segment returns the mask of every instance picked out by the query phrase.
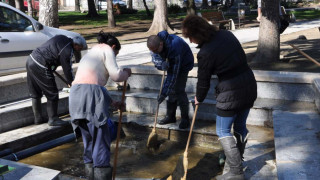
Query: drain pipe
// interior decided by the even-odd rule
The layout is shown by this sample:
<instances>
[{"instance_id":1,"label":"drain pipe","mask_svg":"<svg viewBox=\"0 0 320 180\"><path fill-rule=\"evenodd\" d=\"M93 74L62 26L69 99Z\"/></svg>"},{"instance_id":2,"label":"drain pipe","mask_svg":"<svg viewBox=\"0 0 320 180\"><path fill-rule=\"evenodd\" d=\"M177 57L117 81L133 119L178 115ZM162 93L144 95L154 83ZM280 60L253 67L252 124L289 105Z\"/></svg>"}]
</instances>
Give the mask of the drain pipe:
<instances>
[{"instance_id":1,"label":"drain pipe","mask_svg":"<svg viewBox=\"0 0 320 180\"><path fill-rule=\"evenodd\" d=\"M12 153L13 153L12 149L6 148L8 149L5 149L1 151L0 152L0 158L4 156L6 156Z\"/></svg>"},{"instance_id":2,"label":"drain pipe","mask_svg":"<svg viewBox=\"0 0 320 180\"><path fill-rule=\"evenodd\" d=\"M55 139L39 145L23 150L16 153L13 153L2 158L3 159L14 161L18 161L25 158L33 155L47 150L55 147L72 141L75 140L75 135L72 133L56 139Z\"/></svg>"}]
</instances>

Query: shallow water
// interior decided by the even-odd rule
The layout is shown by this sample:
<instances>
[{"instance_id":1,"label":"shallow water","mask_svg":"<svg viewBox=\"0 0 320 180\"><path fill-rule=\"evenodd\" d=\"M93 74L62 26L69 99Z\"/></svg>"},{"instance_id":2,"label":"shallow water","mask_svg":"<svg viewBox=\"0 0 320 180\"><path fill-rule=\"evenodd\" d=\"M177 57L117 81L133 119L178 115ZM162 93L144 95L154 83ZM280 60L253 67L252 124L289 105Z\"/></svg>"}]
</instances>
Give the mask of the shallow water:
<instances>
[{"instance_id":1,"label":"shallow water","mask_svg":"<svg viewBox=\"0 0 320 180\"><path fill-rule=\"evenodd\" d=\"M144 137L127 137L121 140L119 144L119 149L117 167L117 177L138 178L163 178L171 174L176 166L177 163L180 156L182 156L185 148L185 142L163 141L158 151L153 153L146 149L147 135ZM65 174L72 175L78 177L84 177L84 167L82 159L83 144L80 140L79 142L68 143L19 161L19 162L34 165L45 167L58 170ZM218 161L218 157L221 152L220 147L206 148L190 146L188 156L189 167L188 174L188 179L210 179L220 173L222 172ZM111 148L112 155L110 163L113 164L113 155L115 147L115 143L113 141Z\"/></svg>"}]
</instances>

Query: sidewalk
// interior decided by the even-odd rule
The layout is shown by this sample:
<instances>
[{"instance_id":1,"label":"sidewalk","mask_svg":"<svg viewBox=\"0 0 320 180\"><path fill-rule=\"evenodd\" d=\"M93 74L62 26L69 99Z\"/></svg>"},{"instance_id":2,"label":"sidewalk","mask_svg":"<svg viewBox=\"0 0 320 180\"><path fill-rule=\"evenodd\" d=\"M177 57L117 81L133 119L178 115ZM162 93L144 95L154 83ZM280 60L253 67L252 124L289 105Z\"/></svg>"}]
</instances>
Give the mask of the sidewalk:
<instances>
[{"instance_id":1,"label":"sidewalk","mask_svg":"<svg viewBox=\"0 0 320 180\"><path fill-rule=\"evenodd\" d=\"M146 63L151 61L150 53L146 45L146 41L141 43L137 43L129 44L122 45L122 49L117 57L117 59L119 66L130 65L136 65ZM259 34L259 29L260 28L257 27L253 28L243 29L239 29L232 31L234 34L239 40L241 44L249 42L258 40ZM320 20L314 20L312 21L306 21L294 23L291 23L289 27L285 30L283 34L289 34L295 32L313 28L318 27L320 27ZM189 42L189 40L184 38L184 39L189 45L190 46L193 53L197 53L200 49L196 49L197 44L193 44ZM181 37L181 33L179 36Z\"/></svg>"}]
</instances>

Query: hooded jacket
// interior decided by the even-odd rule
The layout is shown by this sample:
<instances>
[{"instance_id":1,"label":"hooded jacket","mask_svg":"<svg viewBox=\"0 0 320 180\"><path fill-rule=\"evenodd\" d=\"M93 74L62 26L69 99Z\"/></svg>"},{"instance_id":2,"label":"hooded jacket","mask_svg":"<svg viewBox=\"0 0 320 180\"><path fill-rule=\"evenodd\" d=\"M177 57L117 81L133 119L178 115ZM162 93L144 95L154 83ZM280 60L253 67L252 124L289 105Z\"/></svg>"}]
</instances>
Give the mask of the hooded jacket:
<instances>
[{"instance_id":1,"label":"hooded jacket","mask_svg":"<svg viewBox=\"0 0 320 180\"><path fill-rule=\"evenodd\" d=\"M170 34L166 31L161 31L156 35L162 40L164 44L162 52L158 54L151 53L152 61L157 69L162 70L162 63L168 59L169 67L167 72L167 76L164 83L162 91L162 95L167 96L172 90L176 82L177 75L181 72L188 72L193 69L194 63L194 58L191 50L188 44L181 38L175 35Z\"/></svg>"}]
</instances>

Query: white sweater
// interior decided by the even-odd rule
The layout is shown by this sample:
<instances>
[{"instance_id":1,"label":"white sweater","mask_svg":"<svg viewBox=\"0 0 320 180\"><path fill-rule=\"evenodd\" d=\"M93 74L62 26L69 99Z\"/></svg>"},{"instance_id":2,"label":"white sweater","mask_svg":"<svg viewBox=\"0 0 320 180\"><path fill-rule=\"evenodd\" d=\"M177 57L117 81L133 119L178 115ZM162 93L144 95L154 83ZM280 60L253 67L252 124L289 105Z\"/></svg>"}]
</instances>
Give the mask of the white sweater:
<instances>
[{"instance_id":1,"label":"white sweater","mask_svg":"<svg viewBox=\"0 0 320 180\"><path fill-rule=\"evenodd\" d=\"M112 49L109 45L103 44L100 44L93 46L91 50L82 58L79 64L77 72L74 80L72 84L94 84L102 86L105 86L110 76L111 79L116 82L119 82L127 80L129 76L127 72L122 70L118 67L114 53Z\"/></svg>"}]
</instances>

